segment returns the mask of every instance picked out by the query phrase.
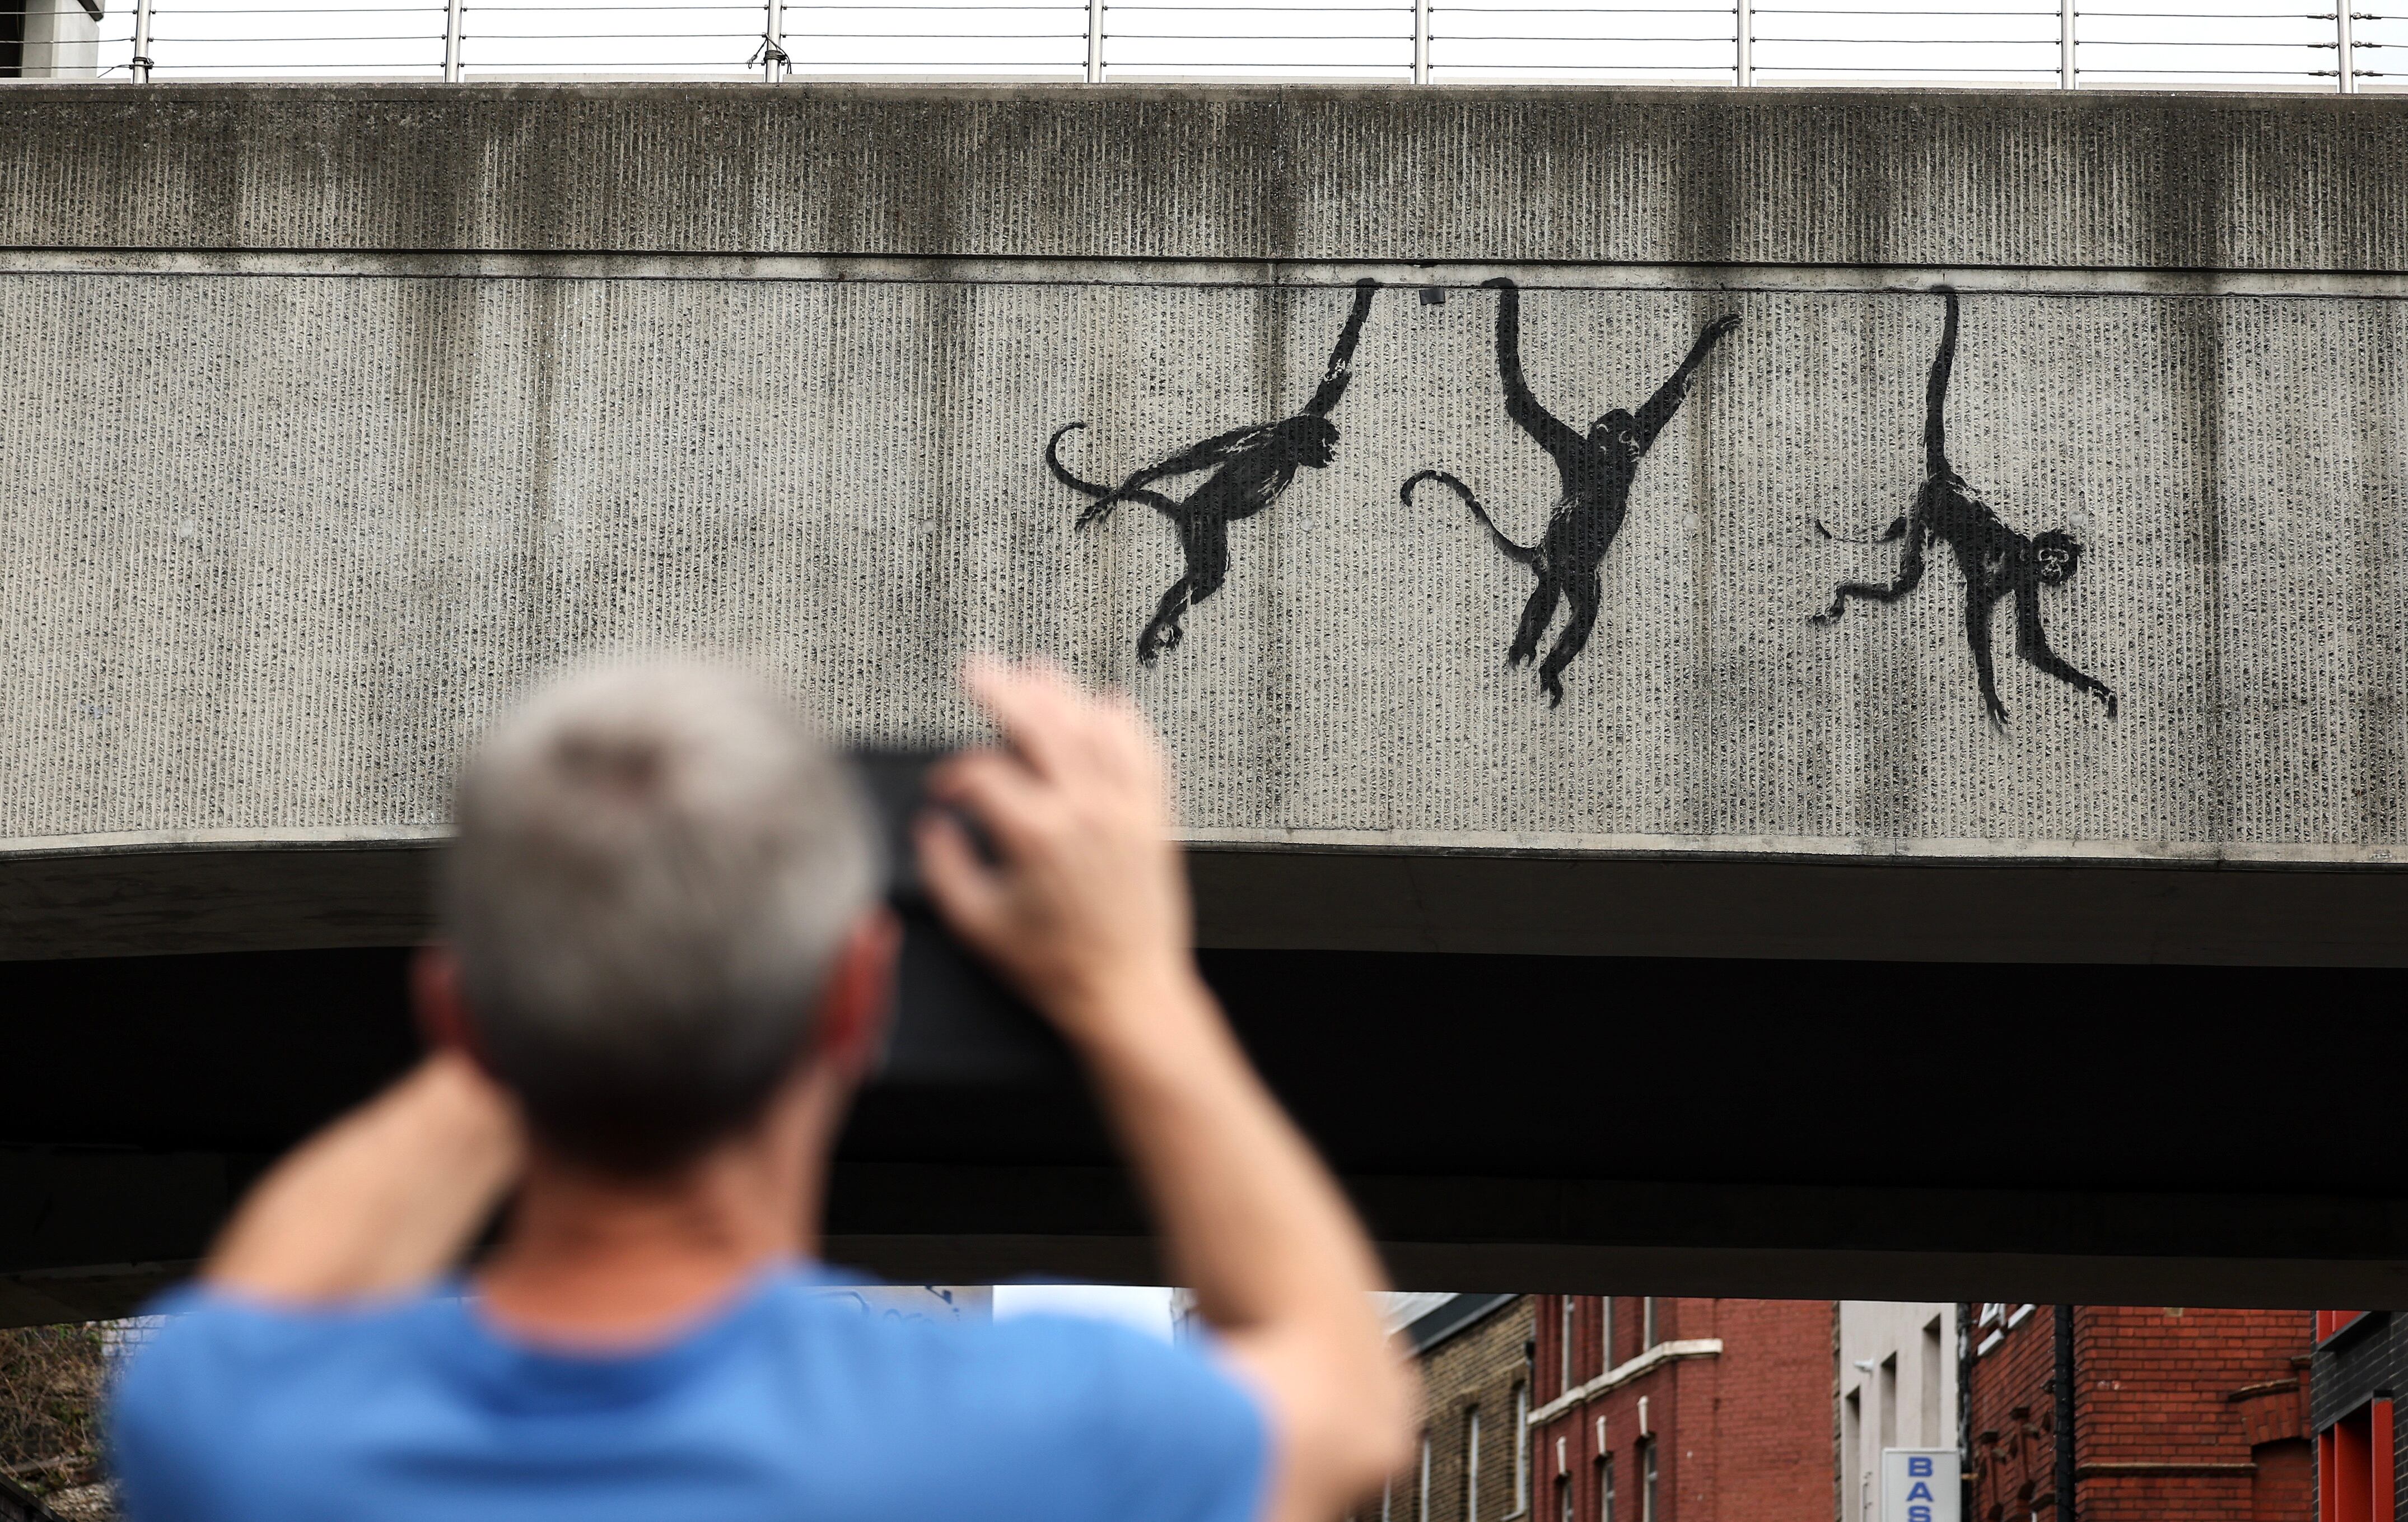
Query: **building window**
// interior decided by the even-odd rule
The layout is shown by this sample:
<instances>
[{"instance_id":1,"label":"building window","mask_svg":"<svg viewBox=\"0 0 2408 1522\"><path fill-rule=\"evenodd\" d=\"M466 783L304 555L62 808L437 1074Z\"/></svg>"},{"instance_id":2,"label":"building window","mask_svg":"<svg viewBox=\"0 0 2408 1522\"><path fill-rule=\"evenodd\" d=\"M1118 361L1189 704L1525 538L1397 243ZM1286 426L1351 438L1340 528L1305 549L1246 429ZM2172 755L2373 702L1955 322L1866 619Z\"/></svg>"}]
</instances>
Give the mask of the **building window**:
<instances>
[{"instance_id":1,"label":"building window","mask_svg":"<svg viewBox=\"0 0 2408 1522\"><path fill-rule=\"evenodd\" d=\"M1607 1296L1600 1299L1601 1318L1600 1347L1601 1351L1601 1370L1612 1370L1615 1365L1615 1333L1614 1297Z\"/></svg>"},{"instance_id":2,"label":"building window","mask_svg":"<svg viewBox=\"0 0 2408 1522\"><path fill-rule=\"evenodd\" d=\"M1651 1349L1658 1345L1660 1339L1658 1302L1657 1298L1646 1297L1641 1301L1641 1339L1642 1350Z\"/></svg>"},{"instance_id":3,"label":"building window","mask_svg":"<svg viewBox=\"0 0 2408 1522\"><path fill-rule=\"evenodd\" d=\"M1600 1456L1598 1461L1598 1484L1599 1501L1599 1522L1617 1522L1615 1465L1613 1456L1609 1453Z\"/></svg>"},{"instance_id":4,"label":"building window","mask_svg":"<svg viewBox=\"0 0 2408 1522\"><path fill-rule=\"evenodd\" d=\"M1394 1522L1393 1514L1393 1500L1394 1479L1392 1475L1383 1485L1380 1511L1381 1522Z\"/></svg>"},{"instance_id":5,"label":"building window","mask_svg":"<svg viewBox=\"0 0 2408 1522\"><path fill-rule=\"evenodd\" d=\"M1560 1298L1559 1340L1559 1362L1560 1386L1563 1391L1570 1391L1574 1386L1573 1341L1575 1327L1575 1299L1568 1295Z\"/></svg>"},{"instance_id":6,"label":"building window","mask_svg":"<svg viewBox=\"0 0 2408 1522\"><path fill-rule=\"evenodd\" d=\"M1943 1437L1942 1410L1942 1323L1936 1315L1923 1328L1920 1342L1917 1443L1926 1447L1954 1446Z\"/></svg>"},{"instance_id":7,"label":"building window","mask_svg":"<svg viewBox=\"0 0 2408 1522\"><path fill-rule=\"evenodd\" d=\"M1432 1453L1429 1436L1426 1430L1422 1435L1419 1457L1419 1471L1416 1507L1416 1522L1430 1522L1430 1497L1432 1464Z\"/></svg>"},{"instance_id":8,"label":"building window","mask_svg":"<svg viewBox=\"0 0 2408 1522\"><path fill-rule=\"evenodd\" d=\"M1556 1516L1559 1522L1575 1522L1574 1502L1570 1475L1560 1475L1555 1482L1556 1506Z\"/></svg>"},{"instance_id":9,"label":"building window","mask_svg":"<svg viewBox=\"0 0 2408 1522\"><path fill-rule=\"evenodd\" d=\"M1476 1405L1466 1410L1464 1442L1465 1453L1463 1496L1463 1522L1479 1522L1479 1500L1481 1437L1480 1413Z\"/></svg>"},{"instance_id":10,"label":"building window","mask_svg":"<svg viewBox=\"0 0 2408 1522\"><path fill-rule=\"evenodd\" d=\"M2395 1522L2393 1401L2377 1398L2317 1434L2318 1522Z\"/></svg>"},{"instance_id":11,"label":"building window","mask_svg":"<svg viewBox=\"0 0 2408 1522\"><path fill-rule=\"evenodd\" d=\"M1516 1515L1527 1512L1530 1503L1529 1486L1529 1444L1532 1440L1528 1430L1529 1393L1526 1384L1516 1384L1513 1388L1514 1402L1513 1452L1513 1509Z\"/></svg>"},{"instance_id":12,"label":"building window","mask_svg":"<svg viewBox=\"0 0 2408 1522\"><path fill-rule=\"evenodd\" d=\"M1657 1443L1652 1437L1641 1443L1642 1487L1641 1522L1660 1522Z\"/></svg>"},{"instance_id":13,"label":"building window","mask_svg":"<svg viewBox=\"0 0 2408 1522\"><path fill-rule=\"evenodd\" d=\"M2335 1310L2318 1310L2315 1314L2315 1340L2319 1344L2329 1342L2356 1324L2370 1313L2363 1311Z\"/></svg>"}]
</instances>

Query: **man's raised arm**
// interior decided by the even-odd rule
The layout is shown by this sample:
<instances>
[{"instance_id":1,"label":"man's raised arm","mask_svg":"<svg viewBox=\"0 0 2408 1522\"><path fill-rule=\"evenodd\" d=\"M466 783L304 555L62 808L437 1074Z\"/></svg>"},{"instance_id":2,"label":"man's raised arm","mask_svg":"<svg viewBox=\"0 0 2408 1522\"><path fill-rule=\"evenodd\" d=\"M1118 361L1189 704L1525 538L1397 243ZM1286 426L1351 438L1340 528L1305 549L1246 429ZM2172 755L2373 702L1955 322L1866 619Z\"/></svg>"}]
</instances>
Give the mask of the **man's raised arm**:
<instances>
[{"instance_id":1,"label":"man's raised arm","mask_svg":"<svg viewBox=\"0 0 2408 1522\"><path fill-rule=\"evenodd\" d=\"M924 881L956 933L1001 969L1055 1023L1083 1062L1160 1221L1171 1267L1267 1406L1277 1469L1266 1514L1270 1522L1316 1522L1343 1509L1406 1461L1415 1408L1412 1379L1388 1348L1370 1296L1384 1285L1370 1245L1330 1176L1252 1070L1194 965L1183 869L1170 839L1165 768L1149 726L1126 700L1090 697L1049 668L974 667L970 690L994 716L1011 748L957 755L931 777L935 797L973 815L994 842L994 861L985 860L953 819L934 815L920 826Z\"/></svg>"}]
</instances>

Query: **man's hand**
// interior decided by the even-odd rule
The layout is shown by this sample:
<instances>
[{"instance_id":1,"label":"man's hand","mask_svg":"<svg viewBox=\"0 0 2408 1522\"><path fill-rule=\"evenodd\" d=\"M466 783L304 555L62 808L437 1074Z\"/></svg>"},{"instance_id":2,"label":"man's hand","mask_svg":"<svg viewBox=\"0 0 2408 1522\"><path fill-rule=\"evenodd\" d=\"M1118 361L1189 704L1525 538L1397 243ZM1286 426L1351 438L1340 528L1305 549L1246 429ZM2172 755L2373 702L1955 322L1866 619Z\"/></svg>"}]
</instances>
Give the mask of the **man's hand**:
<instances>
[{"instance_id":1,"label":"man's hand","mask_svg":"<svg viewBox=\"0 0 2408 1522\"><path fill-rule=\"evenodd\" d=\"M1189 907L1182 863L1171 839L1164 761L1149 725L1125 698L1090 696L1049 665L1004 666L980 661L966 673L968 689L993 714L1010 749L966 752L941 764L929 777L931 797L975 819L995 846L996 861L985 860L956 817L934 811L918 825L924 880L955 934L1002 972L1081 1046L1127 1034L1121 1022L1154 1013L1194 980Z\"/></svg>"},{"instance_id":2,"label":"man's hand","mask_svg":"<svg viewBox=\"0 0 2408 1522\"><path fill-rule=\"evenodd\" d=\"M1180 855L1171 843L1164 765L1149 726L1125 699L1089 697L1052 667L977 665L967 677L1010 747L955 756L931 775L934 798L970 816L991 840L995 860L983 859L959 821L938 814L919 826L923 878L953 929L1046 1011L1085 1059L1098 1095L1158 1215L1172 1272L1191 1287L1238 1375L1256 1390L1268 1418L1277 1469L1265 1507L1268 1522L1319 1522L1370 1492L1407 1457L1415 1400L1413 1381L1387 1347L1369 1295L1383 1285L1375 1256L1335 1184L1255 1077L1196 969Z\"/></svg>"}]
</instances>

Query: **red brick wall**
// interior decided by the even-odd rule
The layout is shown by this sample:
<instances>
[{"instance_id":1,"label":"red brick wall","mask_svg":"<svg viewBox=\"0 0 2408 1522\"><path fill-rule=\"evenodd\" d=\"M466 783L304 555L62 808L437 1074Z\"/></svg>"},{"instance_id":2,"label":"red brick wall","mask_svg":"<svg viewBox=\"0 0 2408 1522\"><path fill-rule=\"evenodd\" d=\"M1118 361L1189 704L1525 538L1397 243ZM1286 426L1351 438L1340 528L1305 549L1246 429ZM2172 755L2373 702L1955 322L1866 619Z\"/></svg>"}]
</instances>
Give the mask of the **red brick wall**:
<instances>
[{"instance_id":1,"label":"red brick wall","mask_svg":"<svg viewBox=\"0 0 2408 1522\"><path fill-rule=\"evenodd\" d=\"M2309 1313L2152 1307L2081 1307L2074 1316L2076 1515L2082 1522L2313 1522L2313 1482L2305 1459L2305 1384L2312 1327ZM2055 1508L2054 1307L2041 1307L1973 1365L1971 1405L1975 1478L1972 1522L2014 1522ZM1995 1328L1975 1327L1977 1346Z\"/></svg>"},{"instance_id":2,"label":"red brick wall","mask_svg":"<svg viewBox=\"0 0 2408 1522\"><path fill-rule=\"evenodd\" d=\"M1615 1462L1616 1522L1641 1522L1645 1460L1638 1413L1643 1398L1658 1464L1659 1503L1656 1522L1828 1522L1832 1486L1831 1302L1667 1299L1658 1301L1658 1341L1721 1340L1720 1354L1670 1361L1548 1420L1537 1434L1539 1522L1555 1522L1559 1444L1579 1522L1600 1522L1598 1420L1604 1418L1604 1448ZM1557 1347L1561 1298L1535 1296L1541 1403L1561 1395ZM1602 1372L1601 1308L1595 1296L1575 1299L1573 1379L1585 1382ZM1622 1299L1615 1307L1616 1366L1641 1357L1642 1306L1637 1299Z\"/></svg>"}]
</instances>

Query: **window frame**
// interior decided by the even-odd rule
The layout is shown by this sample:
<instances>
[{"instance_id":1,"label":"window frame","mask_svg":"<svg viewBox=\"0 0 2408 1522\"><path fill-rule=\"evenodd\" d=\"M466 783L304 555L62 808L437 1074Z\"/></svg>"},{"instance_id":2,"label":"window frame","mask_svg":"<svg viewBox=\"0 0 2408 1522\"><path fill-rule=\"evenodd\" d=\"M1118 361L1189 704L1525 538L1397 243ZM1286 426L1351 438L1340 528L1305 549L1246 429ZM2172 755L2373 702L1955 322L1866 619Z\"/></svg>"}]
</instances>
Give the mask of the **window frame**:
<instances>
[{"instance_id":1,"label":"window frame","mask_svg":"<svg viewBox=\"0 0 2408 1522\"><path fill-rule=\"evenodd\" d=\"M1463 1522L1479 1522L1479 1500L1481 1414L1477 1402L1466 1406L1464 1413Z\"/></svg>"},{"instance_id":2,"label":"window frame","mask_svg":"<svg viewBox=\"0 0 2408 1522\"><path fill-rule=\"evenodd\" d=\"M1514 1459L1513 1515L1523 1515L1529 1511L1531 1504L1530 1483L1530 1447L1533 1438L1529 1430L1530 1391L1527 1382L1517 1382L1513 1386L1514 1407L1513 1444Z\"/></svg>"},{"instance_id":3,"label":"window frame","mask_svg":"<svg viewBox=\"0 0 2408 1522\"><path fill-rule=\"evenodd\" d=\"M2373 1398L2359 1403L2319 1430L2315 1438L2317 1522L2394 1522L2396 1502L2394 1401L2388 1398Z\"/></svg>"}]
</instances>

